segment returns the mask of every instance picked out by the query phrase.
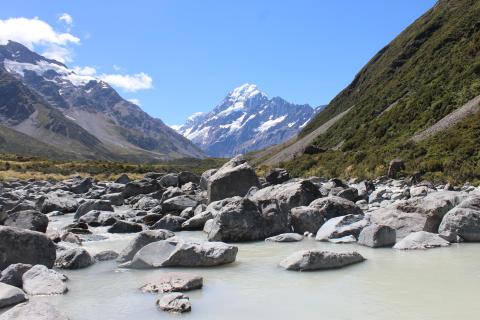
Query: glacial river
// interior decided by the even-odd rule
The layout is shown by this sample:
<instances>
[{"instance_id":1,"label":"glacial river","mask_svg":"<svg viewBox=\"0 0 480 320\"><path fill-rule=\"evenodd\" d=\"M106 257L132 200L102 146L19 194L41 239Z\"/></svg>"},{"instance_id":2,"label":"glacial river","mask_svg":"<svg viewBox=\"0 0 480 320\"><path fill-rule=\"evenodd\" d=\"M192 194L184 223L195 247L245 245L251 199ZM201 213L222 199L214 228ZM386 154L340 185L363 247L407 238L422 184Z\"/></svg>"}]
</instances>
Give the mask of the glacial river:
<instances>
[{"instance_id":1,"label":"glacial river","mask_svg":"<svg viewBox=\"0 0 480 320\"><path fill-rule=\"evenodd\" d=\"M365 319L372 320L419 319L423 320L458 319L476 319L480 313L479 293L480 283L480 244L460 244L445 248L408 252L389 249L374 249L348 244L332 244L307 239L296 243L272 243L258 242L238 244L239 252L236 263L214 268L178 268L146 270L135 270L119 269L114 261L100 262L85 269L72 271L60 270L71 279L68 283L69 291L66 295L31 298L46 300L55 305L73 320L118 320L187 319L290 319L323 319L330 320ZM138 288L162 273L171 271L182 271L193 272L204 277L204 289L188 292L192 305L192 312L181 315L171 315L156 308L156 295L141 292ZM299 272L286 271L277 266L279 261L296 251L309 248L317 248L338 251L357 250L368 260L362 263L333 271ZM85 242L83 246L93 254L109 248L120 252L134 235L107 235L111 238L105 240ZM194 239L205 239L203 232L177 232L179 237ZM54 228L71 219L70 215L50 224Z\"/></svg>"}]
</instances>

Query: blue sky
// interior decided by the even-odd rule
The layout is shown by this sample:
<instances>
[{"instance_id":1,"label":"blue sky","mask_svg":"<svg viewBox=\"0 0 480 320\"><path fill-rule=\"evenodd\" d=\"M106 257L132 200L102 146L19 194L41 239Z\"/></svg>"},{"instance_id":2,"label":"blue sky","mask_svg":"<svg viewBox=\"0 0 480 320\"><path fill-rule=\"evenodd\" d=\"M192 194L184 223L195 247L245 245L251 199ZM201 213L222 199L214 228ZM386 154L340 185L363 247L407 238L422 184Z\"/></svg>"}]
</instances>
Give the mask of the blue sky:
<instances>
[{"instance_id":1,"label":"blue sky","mask_svg":"<svg viewBox=\"0 0 480 320\"><path fill-rule=\"evenodd\" d=\"M380 49L423 13L435 4L434 0L256 0L230 1L226 0L90 1L17 0L3 3L0 15L0 35L5 22L12 18L37 18L50 26L56 35L67 34L74 38L49 37L46 33L41 35L31 45L36 50L62 56L70 67L89 67L99 75L111 77L112 83L125 98L138 100L142 108L153 116L158 117L168 124L180 124L194 112L211 110L228 92L245 82L254 83L270 96L280 96L294 103L308 103L315 106L327 103L350 82L363 65ZM32 33L41 28L32 28Z\"/></svg>"}]
</instances>

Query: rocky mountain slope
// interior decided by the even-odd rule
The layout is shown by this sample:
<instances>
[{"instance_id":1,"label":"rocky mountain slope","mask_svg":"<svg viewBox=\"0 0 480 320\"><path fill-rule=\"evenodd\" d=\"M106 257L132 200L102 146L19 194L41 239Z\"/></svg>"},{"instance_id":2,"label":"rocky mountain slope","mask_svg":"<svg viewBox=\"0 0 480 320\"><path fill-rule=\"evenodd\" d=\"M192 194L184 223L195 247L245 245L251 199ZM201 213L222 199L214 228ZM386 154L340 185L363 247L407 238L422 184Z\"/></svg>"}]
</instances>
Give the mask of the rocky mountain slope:
<instances>
[{"instance_id":1,"label":"rocky mountain slope","mask_svg":"<svg viewBox=\"0 0 480 320\"><path fill-rule=\"evenodd\" d=\"M254 84L245 84L231 91L224 100L209 113L198 113L191 116L185 124L177 130L195 143L209 155L227 157L267 147L276 144L281 143L297 134L321 107L315 109L307 105L298 105L290 103L279 97L269 98Z\"/></svg>"},{"instance_id":2,"label":"rocky mountain slope","mask_svg":"<svg viewBox=\"0 0 480 320\"><path fill-rule=\"evenodd\" d=\"M21 144L16 145L15 141L23 141L26 136L33 141L41 141L57 151L51 155L61 154L65 158L120 160L136 161L151 160L162 160L186 157L202 157L203 153L189 141L164 124L161 120L150 117L136 105L123 99L116 91L105 82L92 77L79 75L61 63L42 57L19 43L11 42L0 47L0 125L21 134L14 140L0 146L0 151L21 152L25 149ZM41 155L40 147L27 154Z\"/></svg>"},{"instance_id":3,"label":"rocky mountain slope","mask_svg":"<svg viewBox=\"0 0 480 320\"><path fill-rule=\"evenodd\" d=\"M297 156L294 162L288 157L276 157L280 151L275 150L261 159L266 163L288 161L287 166L299 174L359 176L372 176L385 173L390 160L398 157L405 160L408 172L427 173L434 177L463 180L480 178L479 163L480 157L479 115L475 106L479 101L474 98L480 95L480 2L472 0L440 0L435 6L418 19L395 39L376 54L357 75L351 84L336 96L329 105L312 120L301 132L298 139L309 136L319 128L333 119L338 120L324 132L318 132L312 140L314 144L331 150L322 154ZM445 117L462 107L469 112L457 112L454 122ZM445 119L433 128L441 119Z\"/></svg>"}]
</instances>

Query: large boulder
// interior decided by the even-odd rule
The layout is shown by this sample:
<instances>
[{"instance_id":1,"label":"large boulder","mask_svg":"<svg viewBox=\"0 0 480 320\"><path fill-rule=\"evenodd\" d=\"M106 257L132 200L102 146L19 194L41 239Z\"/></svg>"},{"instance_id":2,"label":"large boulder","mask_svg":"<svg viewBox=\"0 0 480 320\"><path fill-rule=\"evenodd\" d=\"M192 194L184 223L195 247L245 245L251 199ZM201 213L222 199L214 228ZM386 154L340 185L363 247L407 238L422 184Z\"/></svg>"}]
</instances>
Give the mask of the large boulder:
<instances>
[{"instance_id":1,"label":"large boulder","mask_svg":"<svg viewBox=\"0 0 480 320\"><path fill-rule=\"evenodd\" d=\"M277 201L282 212L289 215L292 208L309 205L314 200L321 196L320 192L314 184L308 180L299 180L272 186L258 190L249 198L256 203L269 202L273 200Z\"/></svg>"},{"instance_id":2,"label":"large boulder","mask_svg":"<svg viewBox=\"0 0 480 320\"><path fill-rule=\"evenodd\" d=\"M133 258L131 262L126 263L120 266L129 268L140 269L164 267L210 267L234 262L238 251L238 247L219 242L194 242L177 239L168 239L161 241L150 243L138 251Z\"/></svg>"},{"instance_id":3,"label":"large boulder","mask_svg":"<svg viewBox=\"0 0 480 320\"><path fill-rule=\"evenodd\" d=\"M170 187L177 187L179 184L178 174L172 173L171 173L163 176L159 181L160 186L165 188Z\"/></svg>"},{"instance_id":4,"label":"large boulder","mask_svg":"<svg viewBox=\"0 0 480 320\"><path fill-rule=\"evenodd\" d=\"M172 214L167 214L158 221L153 225L149 228L153 230L158 229L163 229L173 231L178 231L182 229L182 225L186 220L187 219L178 216L170 215Z\"/></svg>"},{"instance_id":5,"label":"large boulder","mask_svg":"<svg viewBox=\"0 0 480 320\"><path fill-rule=\"evenodd\" d=\"M428 249L432 248L449 246L451 244L437 234L431 233L424 231L419 231L410 234L403 239L396 243L393 248L398 249L405 250L424 249Z\"/></svg>"},{"instance_id":6,"label":"large boulder","mask_svg":"<svg viewBox=\"0 0 480 320\"><path fill-rule=\"evenodd\" d=\"M76 212L75 211L74 219L77 220L84 215L90 211L94 210L103 211L114 211L110 201L106 200L88 199L90 200L87 200L79 206Z\"/></svg>"},{"instance_id":7,"label":"large boulder","mask_svg":"<svg viewBox=\"0 0 480 320\"><path fill-rule=\"evenodd\" d=\"M290 179L290 175L287 170L280 168L273 168L275 169L271 169L265 177L266 181L272 185L277 184L281 184L289 180Z\"/></svg>"},{"instance_id":8,"label":"large boulder","mask_svg":"<svg viewBox=\"0 0 480 320\"><path fill-rule=\"evenodd\" d=\"M205 209L183 223L182 224L182 229L187 230L202 230L206 222L211 219L219 213L221 209L229 203L235 201L242 199L239 197L231 197L233 198L228 198L210 203ZM196 213L199 206L195 209Z\"/></svg>"},{"instance_id":9,"label":"large boulder","mask_svg":"<svg viewBox=\"0 0 480 320\"><path fill-rule=\"evenodd\" d=\"M122 193L125 199L128 198L141 194L148 194L156 191L160 189L160 185L159 184L156 180L152 179L141 179L143 180L133 181L126 184L124 189L123 189Z\"/></svg>"},{"instance_id":10,"label":"large boulder","mask_svg":"<svg viewBox=\"0 0 480 320\"><path fill-rule=\"evenodd\" d=\"M191 304L189 300L189 297L181 293L176 292L174 293L170 293L163 296L157 300L157 304L161 310L169 312L180 313L187 312L191 311Z\"/></svg>"},{"instance_id":11,"label":"large boulder","mask_svg":"<svg viewBox=\"0 0 480 320\"><path fill-rule=\"evenodd\" d=\"M396 230L388 226L375 225L371 225L364 228L360 233L358 239L358 243L362 245L374 248L381 247L390 247L394 245L396 241Z\"/></svg>"},{"instance_id":12,"label":"large boulder","mask_svg":"<svg viewBox=\"0 0 480 320\"><path fill-rule=\"evenodd\" d=\"M351 236L358 238L361 231L368 223L368 222L363 215L356 215L351 214L334 218L329 220L321 226L316 235L316 241L327 241L331 239L344 238L342 237Z\"/></svg>"},{"instance_id":13,"label":"large boulder","mask_svg":"<svg viewBox=\"0 0 480 320\"><path fill-rule=\"evenodd\" d=\"M444 216L439 228L439 232L441 235L454 234L458 235L464 240L468 242L480 242L480 196L470 196L460 203L458 206L451 210Z\"/></svg>"},{"instance_id":14,"label":"large boulder","mask_svg":"<svg viewBox=\"0 0 480 320\"><path fill-rule=\"evenodd\" d=\"M6 269L9 265L17 263L22 263L34 265L37 264L42 264L50 268L53 267L56 257L55 244L43 233L10 227L0 226L0 270Z\"/></svg>"},{"instance_id":15,"label":"large boulder","mask_svg":"<svg viewBox=\"0 0 480 320\"><path fill-rule=\"evenodd\" d=\"M142 225L132 222L120 220L116 222L107 230L110 233L134 233L141 232L143 229Z\"/></svg>"},{"instance_id":16,"label":"large boulder","mask_svg":"<svg viewBox=\"0 0 480 320\"><path fill-rule=\"evenodd\" d=\"M69 320L69 318L65 315L59 311L52 305L48 303L40 301L32 301L20 304L5 312L4 314L0 315L0 320L61 320Z\"/></svg>"},{"instance_id":17,"label":"large boulder","mask_svg":"<svg viewBox=\"0 0 480 320\"><path fill-rule=\"evenodd\" d=\"M196 200L191 196L184 195L180 195L169 199L164 201L162 204L162 211L166 213L167 212L180 212L187 208L191 207L193 208L197 206L198 205L198 201Z\"/></svg>"},{"instance_id":18,"label":"large boulder","mask_svg":"<svg viewBox=\"0 0 480 320\"><path fill-rule=\"evenodd\" d=\"M308 206L301 206L291 209L290 220L291 225L294 231L298 233L303 234L306 232L312 233L316 233L326 220L321 209Z\"/></svg>"},{"instance_id":19,"label":"large boulder","mask_svg":"<svg viewBox=\"0 0 480 320\"><path fill-rule=\"evenodd\" d=\"M78 200L69 193L61 191L57 191L55 192L51 192L44 196L39 199L37 205L39 209L42 213L49 213L53 211L59 211L65 213L75 212L80 204Z\"/></svg>"},{"instance_id":20,"label":"large boulder","mask_svg":"<svg viewBox=\"0 0 480 320\"><path fill-rule=\"evenodd\" d=\"M23 282L23 288L26 293L30 295L47 295L62 294L66 293L68 289L65 282L67 279L64 275L54 270L48 268L42 265L34 265L31 269L24 273L22 278Z\"/></svg>"},{"instance_id":21,"label":"large boulder","mask_svg":"<svg viewBox=\"0 0 480 320\"><path fill-rule=\"evenodd\" d=\"M56 260L55 266L60 269L78 269L85 268L92 265L94 262L94 260L89 253L85 249L81 248L72 248L65 250L61 251Z\"/></svg>"},{"instance_id":22,"label":"large boulder","mask_svg":"<svg viewBox=\"0 0 480 320\"><path fill-rule=\"evenodd\" d=\"M0 282L17 287L22 288L23 284L22 278L24 273L29 270L32 266L33 265L20 263L14 263L16 264L12 264L2 271L0 275Z\"/></svg>"},{"instance_id":23,"label":"large boulder","mask_svg":"<svg viewBox=\"0 0 480 320\"><path fill-rule=\"evenodd\" d=\"M11 213L7 216L3 223L5 226L14 227L35 231L42 232L46 232L48 225L49 221L48 217L44 214L36 210L25 210Z\"/></svg>"},{"instance_id":24,"label":"large boulder","mask_svg":"<svg viewBox=\"0 0 480 320\"><path fill-rule=\"evenodd\" d=\"M251 187L257 187L260 185L254 169L241 157L237 157L232 159L224 165L213 175L208 179L207 193L208 201L211 202L235 196L245 196Z\"/></svg>"},{"instance_id":25,"label":"large boulder","mask_svg":"<svg viewBox=\"0 0 480 320\"><path fill-rule=\"evenodd\" d=\"M372 224L385 225L390 227L396 230L397 239L400 239L413 232L424 231L435 233L439 232L439 226L445 214L468 196L466 194L452 191L433 192L422 198L415 198L404 201L400 201L389 206L370 212L368 218Z\"/></svg>"},{"instance_id":26,"label":"large boulder","mask_svg":"<svg viewBox=\"0 0 480 320\"><path fill-rule=\"evenodd\" d=\"M219 170L217 169L212 169L205 171L201 176L199 184L199 185L202 190L207 190L208 186L208 181L212 175L213 175Z\"/></svg>"},{"instance_id":27,"label":"large boulder","mask_svg":"<svg viewBox=\"0 0 480 320\"><path fill-rule=\"evenodd\" d=\"M117 260L119 262L123 262L130 261L140 249L149 244L153 242L156 242L161 240L165 240L174 236L173 232L166 230L146 230L148 231L143 231L136 235L134 239L131 240L127 247L123 249L119 256Z\"/></svg>"},{"instance_id":28,"label":"large boulder","mask_svg":"<svg viewBox=\"0 0 480 320\"><path fill-rule=\"evenodd\" d=\"M173 292L180 292L193 290L202 288L203 284L203 277L191 273L179 272L171 272L169 273L162 274L153 281L152 281L141 287L142 292L158 293Z\"/></svg>"},{"instance_id":29,"label":"large boulder","mask_svg":"<svg viewBox=\"0 0 480 320\"><path fill-rule=\"evenodd\" d=\"M124 201L124 198L122 193L120 192L116 192L118 193L111 193L101 196L101 199L104 200L111 201L109 202L113 205L119 206L123 205Z\"/></svg>"},{"instance_id":30,"label":"large boulder","mask_svg":"<svg viewBox=\"0 0 480 320\"><path fill-rule=\"evenodd\" d=\"M208 240L213 241L242 241L263 240L268 237L282 233L288 232L288 214L280 209L275 199L268 204L266 201L259 205L247 198L229 203L225 206L220 211L214 218L208 236Z\"/></svg>"},{"instance_id":31,"label":"large boulder","mask_svg":"<svg viewBox=\"0 0 480 320\"><path fill-rule=\"evenodd\" d=\"M14 286L3 283L0 283L0 309L18 304L27 300L27 297L24 292L20 289Z\"/></svg>"},{"instance_id":32,"label":"large boulder","mask_svg":"<svg viewBox=\"0 0 480 320\"><path fill-rule=\"evenodd\" d=\"M310 203L310 207L319 209L326 220L333 218L342 216L347 215L360 215L364 212L353 202L343 198L335 196L328 196L330 197L321 198L317 199Z\"/></svg>"},{"instance_id":33,"label":"large boulder","mask_svg":"<svg viewBox=\"0 0 480 320\"><path fill-rule=\"evenodd\" d=\"M288 270L299 271L304 271L323 270L339 268L349 265L361 262L365 260L358 252L349 252L341 253L318 250L307 250L296 252L280 262L280 266Z\"/></svg>"},{"instance_id":34,"label":"large boulder","mask_svg":"<svg viewBox=\"0 0 480 320\"><path fill-rule=\"evenodd\" d=\"M188 183L192 183L197 184L200 182L200 177L195 174L191 172L185 171L178 173L178 186L180 186L180 187Z\"/></svg>"},{"instance_id":35,"label":"large boulder","mask_svg":"<svg viewBox=\"0 0 480 320\"><path fill-rule=\"evenodd\" d=\"M74 193L79 194L85 193L89 191L93 184L91 178L86 178L82 179L74 180L72 184L70 186L70 191Z\"/></svg>"}]
</instances>

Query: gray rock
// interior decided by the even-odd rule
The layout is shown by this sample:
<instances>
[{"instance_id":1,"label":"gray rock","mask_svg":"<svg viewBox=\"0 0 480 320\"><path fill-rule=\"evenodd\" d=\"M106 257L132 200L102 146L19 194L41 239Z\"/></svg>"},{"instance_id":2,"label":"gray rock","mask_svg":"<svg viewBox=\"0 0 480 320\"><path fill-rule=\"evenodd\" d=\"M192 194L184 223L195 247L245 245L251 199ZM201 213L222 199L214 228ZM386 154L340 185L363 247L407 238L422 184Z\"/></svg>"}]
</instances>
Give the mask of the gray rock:
<instances>
[{"instance_id":1,"label":"gray rock","mask_svg":"<svg viewBox=\"0 0 480 320\"><path fill-rule=\"evenodd\" d=\"M348 200L354 202L357 200L358 196L358 190L352 187L341 190L337 195L337 196Z\"/></svg>"},{"instance_id":2,"label":"gray rock","mask_svg":"<svg viewBox=\"0 0 480 320\"><path fill-rule=\"evenodd\" d=\"M459 205L450 211L444 216L439 228L439 232L442 236L446 236L449 234L453 234L459 236L464 240L468 242L480 242L480 197L474 196L466 199Z\"/></svg>"},{"instance_id":3,"label":"gray rock","mask_svg":"<svg viewBox=\"0 0 480 320\"><path fill-rule=\"evenodd\" d=\"M178 174L170 173L171 174L167 174L162 177L159 182L160 186L165 188L170 187L177 187L179 184Z\"/></svg>"},{"instance_id":4,"label":"gray rock","mask_svg":"<svg viewBox=\"0 0 480 320\"><path fill-rule=\"evenodd\" d=\"M161 299L157 300L157 304L161 310L170 312L179 313L187 312L191 311L191 304L189 298L185 295L181 293L171 293L163 296Z\"/></svg>"},{"instance_id":5,"label":"gray rock","mask_svg":"<svg viewBox=\"0 0 480 320\"><path fill-rule=\"evenodd\" d=\"M27 294L32 295L46 295L63 294L68 291L65 281L68 279L65 276L57 272L42 265L34 265L31 269L24 273L23 278L23 289Z\"/></svg>"},{"instance_id":6,"label":"gray rock","mask_svg":"<svg viewBox=\"0 0 480 320\"><path fill-rule=\"evenodd\" d=\"M80 194L88 192L89 190L92 186L92 179L90 178L84 178L86 179L77 180L73 182L70 187L70 191L74 192L72 193Z\"/></svg>"},{"instance_id":7,"label":"gray rock","mask_svg":"<svg viewBox=\"0 0 480 320\"><path fill-rule=\"evenodd\" d=\"M199 185L202 190L207 190L208 186L208 181L210 177L216 173L218 169L212 169L205 171L201 176L199 184Z\"/></svg>"},{"instance_id":8,"label":"gray rock","mask_svg":"<svg viewBox=\"0 0 480 320\"><path fill-rule=\"evenodd\" d=\"M116 206L120 206L123 205L124 201L124 198L122 193L120 192L116 193L111 193L101 196L101 199L104 200L110 201L111 204Z\"/></svg>"},{"instance_id":9,"label":"gray rock","mask_svg":"<svg viewBox=\"0 0 480 320\"><path fill-rule=\"evenodd\" d=\"M146 230L148 231L143 231L138 234L134 239L132 239L125 249L123 249L119 256L117 260L119 262L123 262L130 261L140 249L149 244L156 241L165 240L174 236L175 235L173 232L166 230Z\"/></svg>"},{"instance_id":10,"label":"gray rock","mask_svg":"<svg viewBox=\"0 0 480 320\"><path fill-rule=\"evenodd\" d=\"M366 227L361 231L358 239L358 243L362 245L375 248L378 247L390 247L394 245L396 241L396 230L388 226L375 225L371 225Z\"/></svg>"},{"instance_id":11,"label":"gray rock","mask_svg":"<svg viewBox=\"0 0 480 320\"><path fill-rule=\"evenodd\" d=\"M405 170L405 166L404 162L400 159L395 159L390 162L387 175L390 178L396 178L399 173L403 170Z\"/></svg>"},{"instance_id":12,"label":"gray rock","mask_svg":"<svg viewBox=\"0 0 480 320\"><path fill-rule=\"evenodd\" d=\"M24 292L20 289L14 286L3 283L0 283L0 309L18 304L27 300L27 297Z\"/></svg>"},{"instance_id":13,"label":"gray rock","mask_svg":"<svg viewBox=\"0 0 480 320\"><path fill-rule=\"evenodd\" d=\"M203 284L203 277L191 273L179 272L171 272L169 273L162 274L153 281L152 281L141 287L142 292L158 293L173 292L180 292L193 290L202 288Z\"/></svg>"},{"instance_id":14,"label":"gray rock","mask_svg":"<svg viewBox=\"0 0 480 320\"><path fill-rule=\"evenodd\" d=\"M185 209L180 213L180 217L181 217L186 220L192 218L194 215L194 209L191 207L189 207Z\"/></svg>"},{"instance_id":15,"label":"gray rock","mask_svg":"<svg viewBox=\"0 0 480 320\"><path fill-rule=\"evenodd\" d=\"M209 203L215 201L235 196L245 196L251 187L255 186L259 186L259 181L254 169L249 165L246 162L242 157L237 157L232 159L224 165L213 175L208 179L207 193L208 201Z\"/></svg>"},{"instance_id":16,"label":"gray rock","mask_svg":"<svg viewBox=\"0 0 480 320\"><path fill-rule=\"evenodd\" d=\"M105 261L116 260L119 256L120 255L116 252L112 250L107 250L96 253L93 257L93 260L96 261Z\"/></svg>"},{"instance_id":17,"label":"gray rock","mask_svg":"<svg viewBox=\"0 0 480 320\"><path fill-rule=\"evenodd\" d=\"M14 227L35 231L41 232L45 233L47 229L49 221L48 217L44 214L36 210L26 210L12 213L7 216L3 223L5 226Z\"/></svg>"},{"instance_id":18,"label":"gray rock","mask_svg":"<svg viewBox=\"0 0 480 320\"><path fill-rule=\"evenodd\" d=\"M127 174L123 174L119 176L115 181L115 183L124 184L126 184L131 181Z\"/></svg>"},{"instance_id":19,"label":"gray rock","mask_svg":"<svg viewBox=\"0 0 480 320\"><path fill-rule=\"evenodd\" d=\"M265 241L270 242L295 242L303 240L303 235L301 235L297 233L283 233L285 234L281 234L265 239Z\"/></svg>"},{"instance_id":20,"label":"gray rock","mask_svg":"<svg viewBox=\"0 0 480 320\"><path fill-rule=\"evenodd\" d=\"M17 263L16 264L12 264L2 271L0 275L0 282L13 286L17 287L22 288L23 284L22 277L25 272L29 270L29 269L33 266L29 264Z\"/></svg>"},{"instance_id":21,"label":"gray rock","mask_svg":"<svg viewBox=\"0 0 480 320\"><path fill-rule=\"evenodd\" d=\"M49 193L45 196L41 197L38 202L37 205L42 213L49 213L53 211L59 211L63 213L67 213L74 212L78 209L79 203L78 199L74 198L70 193L59 191Z\"/></svg>"},{"instance_id":22,"label":"gray rock","mask_svg":"<svg viewBox=\"0 0 480 320\"><path fill-rule=\"evenodd\" d=\"M138 269L165 267L210 267L234 262L238 251L237 247L220 242L195 242L176 239L168 239L148 244L137 252L131 262L120 265L124 267Z\"/></svg>"},{"instance_id":23,"label":"gray rock","mask_svg":"<svg viewBox=\"0 0 480 320\"><path fill-rule=\"evenodd\" d=\"M55 263L55 267L62 269L80 269L88 267L92 265L94 261L90 254L86 250L82 248L73 248L67 250L61 251L57 258Z\"/></svg>"},{"instance_id":24,"label":"gray rock","mask_svg":"<svg viewBox=\"0 0 480 320\"><path fill-rule=\"evenodd\" d=\"M171 212L180 212L185 209L191 207L195 207L198 205L198 201L193 198L192 196L182 195L181 196L177 196L169 199L163 202L162 205L162 210L164 213Z\"/></svg>"},{"instance_id":25,"label":"gray rock","mask_svg":"<svg viewBox=\"0 0 480 320\"><path fill-rule=\"evenodd\" d=\"M69 320L69 318L55 308L55 307L48 303L40 301L30 301L30 302L17 305L0 316L0 320Z\"/></svg>"},{"instance_id":26,"label":"gray rock","mask_svg":"<svg viewBox=\"0 0 480 320\"><path fill-rule=\"evenodd\" d=\"M116 222L107 230L110 233L134 233L141 232L144 228L139 224L131 222L121 220Z\"/></svg>"},{"instance_id":27,"label":"gray rock","mask_svg":"<svg viewBox=\"0 0 480 320\"><path fill-rule=\"evenodd\" d=\"M125 199L141 194L148 194L156 191L160 189L160 186L156 180L152 179L144 179L137 181L133 181L126 184L124 189L122 193Z\"/></svg>"},{"instance_id":28,"label":"gray rock","mask_svg":"<svg viewBox=\"0 0 480 320\"><path fill-rule=\"evenodd\" d=\"M233 198L228 198L210 203L203 211L196 213L193 217L182 223L182 229L187 230L202 230L206 222L216 216L221 209L229 203L235 201L240 200L240 197L231 197ZM203 205L199 205L198 207ZM197 212L197 209L195 211Z\"/></svg>"},{"instance_id":29,"label":"gray rock","mask_svg":"<svg viewBox=\"0 0 480 320\"><path fill-rule=\"evenodd\" d=\"M143 196L133 207L134 209L141 210L149 211L157 206L161 205L161 201L157 199L152 198L147 196Z\"/></svg>"},{"instance_id":30,"label":"gray rock","mask_svg":"<svg viewBox=\"0 0 480 320\"><path fill-rule=\"evenodd\" d=\"M178 184L180 187L188 183L192 183L197 184L200 182L200 177L195 174L191 172L185 171L178 173Z\"/></svg>"},{"instance_id":31,"label":"gray rock","mask_svg":"<svg viewBox=\"0 0 480 320\"><path fill-rule=\"evenodd\" d=\"M330 197L320 198L310 203L309 207L320 209L323 216L328 220L332 218L338 217L346 215L359 215L363 214L362 210L353 202L343 198L335 196L328 196Z\"/></svg>"},{"instance_id":32,"label":"gray rock","mask_svg":"<svg viewBox=\"0 0 480 320\"><path fill-rule=\"evenodd\" d=\"M403 239L396 243L393 248L398 249L405 250L424 249L428 249L432 248L449 246L451 244L437 234L431 233L424 231L419 231L410 234Z\"/></svg>"},{"instance_id":33,"label":"gray rock","mask_svg":"<svg viewBox=\"0 0 480 320\"><path fill-rule=\"evenodd\" d=\"M281 184L289 180L290 179L290 175L287 170L280 168L274 168L269 171L265 178L267 182L273 185L276 184Z\"/></svg>"},{"instance_id":34,"label":"gray rock","mask_svg":"<svg viewBox=\"0 0 480 320\"><path fill-rule=\"evenodd\" d=\"M290 220L291 225L294 231L298 233L303 234L306 232L312 233L316 233L326 220L321 209L307 206L301 206L291 209Z\"/></svg>"},{"instance_id":35,"label":"gray rock","mask_svg":"<svg viewBox=\"0 0 480 320\"><path fill-rule=\"evenodd\" d=\"M328 242L340 244L348 243L352 243L357 242L357 239L352 235L348 235L343 237L338 238L328 239Z\"/></svg>"},{"instance_id":36,"label":"gray rock","mask_svg":"<svg viewBox=\"0 0 480 320\"><path fill-rule=\"evenodd\" d=\"M242 241L263 240L268 237L282 233L288 232L288 214L280 210L275 199L270 203L264 202L259 206L248 198L244 198L230 203L223 207L218 214L214 217L210 231L208 234L208 240L213 241Z\"/></svg>"},{"instance_id":37,"label":"gray rock","mask_svg":"<svg viewBox=\"0 0 480 320\"><path fill-rule=\"evenodd\" d=\"M15 263L22 263L34 265L37 264L42 264L51 268L55 262L56 254L54 243L43 233L10 227L0 226L0 269L2 270Z\"/></svg>"},{"instance_id":38,"label":"gray rock","mask_svg":"<svg viewBox=\"0 0 480 320\"><path fill-rule=\"evenodd\" d=\"M114 210L110 202L110 201L105 200L89 199L80 205L75 213L74 217L75 221L90 211L94 210L103 211L114 211Z\"/></svg>"},{"instance_id":39,"label":"gray rock","mask_svg":"<svg viewBox=\"0 0 480 320\"><path fill-rule=\"evenodd\" d=\"M172 214L167 214L153 225L149 228L153 230L158 229L163 229L173 231L178 231L182 229L182 225L186 220L187 219L178 216L170 215Z\"/></svg>"},{"instance_id":40,"label":"gray rock","mask_svg":"<svg viewBox=\"0 0 480 320\"><path fill-rule=\"evenodd\" d=\"M250 199L258 204L265 202L270 202L273 200L277 201L282 212L289 215L292 208L309 205L314 200L321 196L320 192L314 184L308 180L299 180L290 182L279 185L275 185L258 190Z\"/></svg>"},{"instance_id":41,"label":"gray rock","mask_svg":"<svg viewBox=\"0 0 480 320\"><path fill-rule=\"evenodd\" d=\"M340 238L351 235L357 239L361 231L368 223L368 221L364 219L363 215L351 215L342 216L330 219L326 223L321 226L316 235L316 241L327 241L330 239Z\"/></svg>"},{"instance_id":42,"label":"gray rock","mask_svg":"<svg viewBox=\"0 0 480 320\"><path fill-rule=\"evenodd\" d=\"M280 266L288 270L299 271L304 271L323 270L339 268L349 265L361 262L365 260L358 252L349 252L341 253L318 250L305 250L294 253L281 262L280 261Z\"/></svg>"}]
</instances>

